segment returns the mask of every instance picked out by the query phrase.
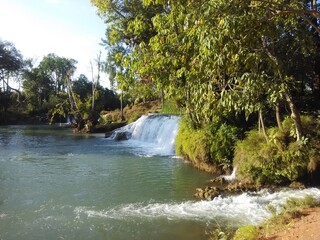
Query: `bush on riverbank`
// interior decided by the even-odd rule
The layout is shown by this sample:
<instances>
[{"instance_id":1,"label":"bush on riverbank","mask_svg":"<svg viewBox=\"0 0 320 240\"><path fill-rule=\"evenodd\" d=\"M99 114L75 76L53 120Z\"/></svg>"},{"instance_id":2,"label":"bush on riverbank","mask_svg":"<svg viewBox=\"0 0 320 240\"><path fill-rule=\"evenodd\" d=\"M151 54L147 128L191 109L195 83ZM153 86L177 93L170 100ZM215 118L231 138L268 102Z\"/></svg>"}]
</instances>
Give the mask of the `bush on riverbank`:
<instances>
[{"instance_id":1,"label":"bush on riverbank","mask_svg":"<svg viewBox=\"0 0 320 240\"><path fill-rule=\"evenodd\" d=\"M127 106L123 109L124 117L128 124L135 121L143 115L146 114L151 113L155 113L160 111L160 102L158 101L148 101L150 102L145 102ZM101 113L102 125L104 124L108 124L116 122L120 122L124 121L121 118L121 113L119 109L118 110L112 111L102 111Z\"/></svg>"},{"instance_id":2,"label":"bush on riverbank","mask_svg":"<svg viewBox=\"0 0 320 240\"><path fill-rule=\"evenodd\" d=\"M202 163L206 163L214 165L217 169L224 170L231 168L232 163L231 161L233 157L235 144L238 138L239 129L233 126L217 121L213 121L211 125L205 128L199 129L193 129L186 118L181 121L178 133L176 139L176 151L177 155L183 156L185 158L196 164Z\"/></svg>"},{"instance_id":3,"label":"bush on riverbank","mask_svg":"<svg viewBox=\"0 0 320 240\"><path fill-rule=\"evenodd\" d=\"M319 139L320 133L319 122L312 117L304 116L302 118L305 134L304 138L300 141L295 141L293 136L294 130L293 121L289 118L284 120L282 129L276 128L272 128L267 131L268 142L263 135L256 130L248 132L246 139L237 143L233 165L237 167L237 179L264 184L286 184L293 181L300 180L306 181L308 175L316 172L319 168L320 159L319 148L320 141Z\"/></svg>"}]
</instances>

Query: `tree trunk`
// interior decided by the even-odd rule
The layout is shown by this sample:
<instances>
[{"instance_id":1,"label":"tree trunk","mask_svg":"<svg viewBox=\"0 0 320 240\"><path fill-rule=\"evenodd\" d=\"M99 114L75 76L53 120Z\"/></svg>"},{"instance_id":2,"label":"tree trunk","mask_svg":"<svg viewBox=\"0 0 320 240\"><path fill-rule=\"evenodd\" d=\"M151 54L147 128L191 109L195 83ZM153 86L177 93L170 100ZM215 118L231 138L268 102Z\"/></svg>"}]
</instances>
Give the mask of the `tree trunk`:
<instances>
[{"instance_id":1,"label":"tree trunk","mask_svg":"<svg viewBox=\"0 0 320 240\"><path fill-rule=\"evenodd\" d=\"M285 97L287 102L288 102L291 112L291 118L293 119L296 131L296 139L297 141L301 140L301 139L303 135L303 129L301 121L300 114L294 103L290 94L289 93L285 93Z\"/></svg>"},{"instance_id":2,"label":"tree trunk","mask_svg":"<svg viewBox=\"0 0 320 240\"><path fill-rule=\"evenodd\" d=\"M312 63L313 67L312 86L312 92L314 100L317 102L320 100L320 59L319 55L315 55L313 60ZM315 43L316 43L316 48L319 53L320 50L320 37L318 32L316 30L313 35ZM311 6L312 10L316 12L317 10L317 0L312 0L311 2ZM314 17L312 20L312 22L318 29L319 27L319 21L318 19Z\"/></svg>"},{"instance_id":3,"label":"tree trunk","mask_svg":"<svg viewBox=\"0 0 320 240\"><path fill-rule=\"evenodd\" d=\"M123 104L123 91L121 91L120 103L121 113L121 120L124 121L124 117Z\"/></svg>"},{"instance_id":4,"label":"tree trunk","mask_svg":"<svg viewBox=\"0 0 320 240\"><path fill-rule=\"evenodd\" d=\"M164 89L162 85L161 87L161 100L162 110L164 107Z\"/></svg>"},{"instance_id":5,"label":"tree trunk","mask_svg":"<svg viewBox=\"0 0 320 240\"><path fill-rule=\"evenodd\" d=\"M259 110L259 123L260 121L262 131L265 138L266 142L268 142L268 137L266 133L265 127L263 119L262 112L263 111Z\"/></svg>"},{"instance_id":6,"label":"tree trunk","mask_svg":"<svg viewBox=\"0 0 320 240\"><path fill-rule=\"evenodd\" d=\"M282 126L281 116L279 103L277 102L275 107L276 109L276 118L278 127L281 131L283 129Z\"/></svg>"},{"instance_id":7,"label":"tree trunk","mask_svg":"<svg viewBox=\"0 0 320 240\"><path fill-rule=\"evenodd\" d=\"M20 106L21 105L22 95L22 93L17 89L13 88L10 86L9 86L8 82L6 82L3 78L3 82L7 85L7 89L8 91L12 90L16 92L17 92L18 96L18 100Z\"/></svg>"},{"instance_id":8,"label":"tree trunk","mask_svg":"<svg viewBox=\"0 0 320 240\"><path fill-rule=\"evenodd\" d=\"M93 65L91 61L90 62L91 67L92 81L92 111L94 111L95 105L95 93L99 84L100 79L101 65L101 50L97 56L97 60L96 58L95 61L97 68L97 78L95 79L93 71Z\"/></svg>"},{"instance_id":9,"label":"tree trunk","mask_svg":"<svg viewBox=\"0 0 320 240\"><path fill-rule=\"evenodd\" d=\"M92 82L92 101L91 108L92 112L94 110L95 100L95 89L96 91L95 87L95 83L93 69L93 65L91 60L90 63L91 68Z\"/></svg>"}]
</instances>

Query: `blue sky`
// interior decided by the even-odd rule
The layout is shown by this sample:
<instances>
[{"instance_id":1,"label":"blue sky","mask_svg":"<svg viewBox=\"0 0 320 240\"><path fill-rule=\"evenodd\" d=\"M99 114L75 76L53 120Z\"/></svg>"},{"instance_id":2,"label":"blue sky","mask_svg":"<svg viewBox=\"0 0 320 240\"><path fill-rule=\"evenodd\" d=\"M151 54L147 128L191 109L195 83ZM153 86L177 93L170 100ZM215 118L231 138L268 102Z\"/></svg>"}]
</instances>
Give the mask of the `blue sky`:
<instances>
[{"instance_id":1,"label":"blue sky","mask_svg":"<svg viewBox=\"0 0 320 240\"><path fill-rule=\"evenodd\" d=\"M0 0L0 39L12 42L25 58L33 58L39 61L46 55L50 53L54 53L61 57L72 58L78 61L76 76L83 72L89 79L91 78L90 61L94 59L101 49L103 58L106 54L106 50L99 44L104 36L106 27L102 20L96 14L96 8L90 5L90 0ZM108 81L106 75L102 81L102 85L107 85Z\"/></svg>"}]
</instances>

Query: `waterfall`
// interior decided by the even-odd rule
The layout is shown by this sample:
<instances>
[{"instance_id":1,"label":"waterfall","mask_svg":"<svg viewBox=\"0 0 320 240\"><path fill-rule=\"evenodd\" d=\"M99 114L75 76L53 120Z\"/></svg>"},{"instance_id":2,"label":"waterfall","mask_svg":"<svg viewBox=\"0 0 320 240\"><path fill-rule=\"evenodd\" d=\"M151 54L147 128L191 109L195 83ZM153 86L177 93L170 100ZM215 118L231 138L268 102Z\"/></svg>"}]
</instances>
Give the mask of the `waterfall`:
<instances>
[{"instance_id":1,"label":"waterfall","mask_svg":"<svg viewBox=\"0 0 320 240\"><path fill-rule=\"evenodd\" d=\"M170 115L150 114L148 115L144 115L134 122L128 125L118 129L114 131L114 133L110 136L115 140L129 140L130 143L135 143L134 145L140 148L147 148L150 155L174 155L175 151L175 138L178 130L180 117L175 115Z\"/></svg>"},{"instance_id":2,"label":"waterfall","mask_svg":"<svg viewBox=\"0 0 320 240\"><path fill-rule=\"evenodd\" d=\"M66 124L69 125L71 124L71 120L70 115L67 115L66 120Z\"/></svg>"},{"instance_id":3,"label":"waterfall","mask_svg":"<svg viewBox=\"0 0 320 240\"><path fill-rule=\"evenodd\" d=\"M237 168L236 165L233 169L232 173L230 174L232 175L222 175L221 178L223 178L227 181L235 181L236 179L236 174Z\"/></svg>"}]
</instances>

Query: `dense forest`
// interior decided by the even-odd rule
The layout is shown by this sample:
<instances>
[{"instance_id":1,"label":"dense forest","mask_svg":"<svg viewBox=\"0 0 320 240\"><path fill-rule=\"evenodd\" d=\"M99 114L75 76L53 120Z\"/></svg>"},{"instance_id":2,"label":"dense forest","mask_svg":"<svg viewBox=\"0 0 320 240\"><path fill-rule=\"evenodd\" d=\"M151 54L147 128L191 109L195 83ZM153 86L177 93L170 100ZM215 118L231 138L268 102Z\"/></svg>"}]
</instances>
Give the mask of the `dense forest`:
<instances>
[{"instance_id":1,"label":"dense forest","mask_svg":"<svg viewBox=\"0 0 320 240\"><path fill-rule=\"evenodd\" d=\"M73 76L76 66L75 60L49 54L35 67L32 60L25 60L11 42L0 42L1 122L5 122L9 113L25 112L32 116L42 116L52 123L69 114L73 116L80 131L88 121L95 125L103 110L123 109L124 102L136 103L159 99L163 105L168 102L175 105L176 113L184 113L176 141L177 153L201 168L206 164L213 166L215 172L224 172L236 167L239 180L263 183L286 184L297 180L320 183L320 125L319 121L320 99L320 1L314 0L305 1L269 0L222 1L218 0L199 1L181 0L91 0L92 5L96 7L97 13L106 24L106 33L102 41L107 53L107 59L102 60L99 54L92 67L97 69L98 74L90 79L83 75L75 80ZM117 92L102 88L98 82L102 71L107 72L111 85ZM14 80L21 85L22 91L11 86Z\"/></svg>"},{"instance_id":2,"label":"dense forest","mask_svg":"<svg viewBox=\"0 0 320 240\"><path fill-rule=\"evenodd\" d=\"M108 51L106 70L113 85L123 94L128 94L136 100L157 97L163 100L169 99L185 112L177 139L177 153L199 166L204 162L215 166L217 171L237 167L239 179L256 182L283 184L297 180L313 181L319 176L320 148L319 110L320 88L320 25L319 0L305 1L268 0L225 1L215 0L203 1L177 0L173 1L155 0L90 0L106 24L106 36L103 43Z\"/></svg>"}]
</instances>

